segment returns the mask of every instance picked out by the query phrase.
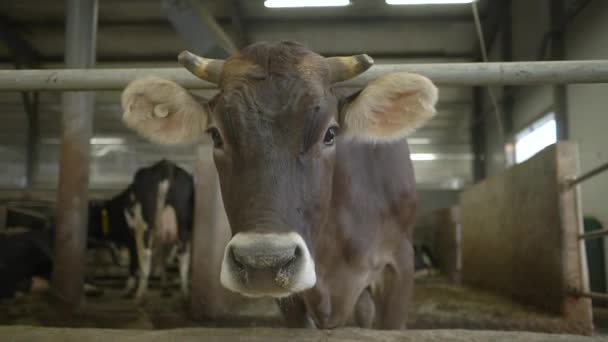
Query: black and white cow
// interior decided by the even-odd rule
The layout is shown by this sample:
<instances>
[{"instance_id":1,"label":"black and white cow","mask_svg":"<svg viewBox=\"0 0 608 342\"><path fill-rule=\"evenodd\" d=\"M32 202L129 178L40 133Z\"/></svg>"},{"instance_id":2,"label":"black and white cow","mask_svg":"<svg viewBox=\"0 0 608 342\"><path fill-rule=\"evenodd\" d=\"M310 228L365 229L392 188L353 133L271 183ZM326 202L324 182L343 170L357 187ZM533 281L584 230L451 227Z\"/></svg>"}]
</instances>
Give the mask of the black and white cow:
<instances>
[{"instance_id":1,"label":"black and white cow","mask_svg":"<svg viewBox=\"0 0 608 342\"><path fill-rule=\"evenodd\" d=\"M127 294L135 289L137 272L139 277L135 296L137 300L142 299L147 289L149 276L152 270L154 255L161 256L161 281L163 290L166 290L166 265L165 258L171 247L177 247L182 292L187 295L190 254L190 241L193 219L194 193L194 183L190 174L173 163L166 160L162 160L149 167L139 169L129 187L112 199L102 204L92 204L90 208L89 223L90 234L113 241L129 250L130 258L130 276L127 282Z\"/></svg>"},{"instance_id":2,"label":"black and white cow","mask_svg":"<svg viewBox=\"0 0 608 342\"><path fill-rule=\"evenodd\" d=\"M97 245L102 245L104 241L108 241L119 247L128 249L129 255L129 276L125 290L126 294L130 294L135 285L135 281L138 269L138 260L133 231L129 227L125 215L125 211L131 203L130 197L131 191L131 185L110 200L104 201L92 201L89 205L89 228L88 241L97 241Z\"/></svg>"}]
</instances>

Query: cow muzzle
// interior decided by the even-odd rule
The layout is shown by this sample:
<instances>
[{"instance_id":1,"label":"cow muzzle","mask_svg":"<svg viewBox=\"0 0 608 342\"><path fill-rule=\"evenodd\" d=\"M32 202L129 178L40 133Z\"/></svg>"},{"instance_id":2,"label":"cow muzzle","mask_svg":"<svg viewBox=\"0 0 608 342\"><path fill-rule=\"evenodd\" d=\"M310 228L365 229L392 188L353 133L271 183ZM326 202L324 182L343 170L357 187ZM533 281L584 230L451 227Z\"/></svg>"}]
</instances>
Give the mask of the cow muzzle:
<instances>
[{"instance_id":1,"label":"cow muzzle","mask_svg":"<svg viewBox=\"0 0 608 342\"><path fill-rule=\"evenodd\" d=\"M226 247L220 277L222 285L228 289L252 297L259 297L268 296L277 298L289 296L294 293L301 292L314 286L316 282L316 276L314 262L305 243L300 235L296 233L277 234L271 233L239 233L233 237Z\"/></svg>"}]
</instances>

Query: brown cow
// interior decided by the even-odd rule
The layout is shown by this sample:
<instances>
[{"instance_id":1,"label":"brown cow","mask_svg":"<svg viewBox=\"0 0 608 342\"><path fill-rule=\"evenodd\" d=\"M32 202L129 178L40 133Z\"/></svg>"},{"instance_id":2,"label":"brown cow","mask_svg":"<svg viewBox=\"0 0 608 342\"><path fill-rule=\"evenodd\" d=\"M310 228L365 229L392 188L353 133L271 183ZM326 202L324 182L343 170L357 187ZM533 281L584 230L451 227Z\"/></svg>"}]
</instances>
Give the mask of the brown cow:
<instances>
[{"instance_id":1,"label":"brown cow","mask_svg":"<svg viewBox=\"0 0 608 342\"><path fill-rule=\"evenodd\" d=\"M294 42L254 43L226 61L205 59L183 51L178 60L196 76L219 85L220 93L211 100L197 99L176 83L153 77L135 81L125 89L122 99L125 123L152 141L166 144L195 142L206 131L214 140L214 160L219 174L222 195L233 236L226 248L220 278L226 288L247 296L270 296L276 298L289 326L331 328L347 324L353 318L359 326L393 329L404 328L413 288L413 263L412 232L416 203L414 175L405 136L434 116L437 90L428 78L408 73L389 73L370 83L360 92L348 98L339 97L332 87L333 83L352 78L369 68L373 62L367 55L325 58Z\"/></svg>"}]
</instances>

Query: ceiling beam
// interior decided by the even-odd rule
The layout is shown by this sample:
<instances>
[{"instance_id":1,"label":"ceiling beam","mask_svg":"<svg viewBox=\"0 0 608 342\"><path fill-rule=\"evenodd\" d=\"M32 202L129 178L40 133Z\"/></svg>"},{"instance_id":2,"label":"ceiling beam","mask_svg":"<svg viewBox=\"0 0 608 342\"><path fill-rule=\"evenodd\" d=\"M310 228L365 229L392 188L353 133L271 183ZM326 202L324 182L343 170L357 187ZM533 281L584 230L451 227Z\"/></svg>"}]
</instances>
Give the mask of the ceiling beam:
<instances>
[{"instance_id":1,"label":"ceiling beam","mask_svg":"<svg viewBox=\"0 0 608 342\"><path fill-rule=\"evenodd\" d=\"M511 0L498 0L488 4L487 14L485 19L479 19L481 20L484 37L483 38L489 55L492 50L496 39L501 28L505 26L503 21L508 20L509 16L505 14L509 9L511 4ZM475 47L474 55L478 57L481 61L481 47L479 43Z\"/></svg>"},{"instance_id":2,"label":"ceiling beam","mask_svg":"<svg viewBox=\"0 0 608 342\"><path fill-rule=\"evenodd\" d=\"M215 19L210 11L202 5L201 1L197 0L161 0L163 9L172 25L177 32L184 40L188 49L194 53L215 58L224 58L236 52L237 46L219 24Z\"/></svg>"},{"instance_id":3,"label":"ceiling beam","mask_svg":"<svg viewBox=\"0 0 608 342\"><path fill-rule=\"evenodd\" d=\"M236 43L239 48L243 48L251 43L250 39L248 36L245 22L242 14L243 12L240 0L229 0L228 5L231 16L231 23L235 30L237 36Z\"/></svg>"}]
</instances>

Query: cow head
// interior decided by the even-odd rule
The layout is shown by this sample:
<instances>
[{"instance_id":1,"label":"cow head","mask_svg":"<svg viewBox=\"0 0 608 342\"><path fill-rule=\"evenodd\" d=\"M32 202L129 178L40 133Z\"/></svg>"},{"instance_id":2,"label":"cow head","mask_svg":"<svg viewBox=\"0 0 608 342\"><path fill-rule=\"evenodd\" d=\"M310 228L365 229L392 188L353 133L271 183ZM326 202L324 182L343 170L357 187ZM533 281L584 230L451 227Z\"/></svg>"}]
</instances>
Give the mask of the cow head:
<instances>
[{"instance_id":1,"label":"cow head","mask_svg":"<svg viewBox=\"0 0 608 342\"><path fill-rule=\"evenodd\" d=\"M389 143L403 138L434 115L437 90L428 78L408 73L393 73L381 76L351 98L338 98L332 87L333 83L355 77L370 67L373 62L367 55L325 58L294 42L254 43L226 61L205 59L184 51L179 57L179 62L199 78L218 84L220 93L210 100L196 98L174 82L152 77L134 81L125 90L122 97L125 123L149 139L164 144L196 142L203 134L210 134L214 145L214 159L220 179L222 195L233 236L226 248L220 277L223 286L246 295L282 297L313 287L316 283L314 238L320 235L330 207L336 146L351 138L370 143Z\"/></svg>"}]
</instances>

